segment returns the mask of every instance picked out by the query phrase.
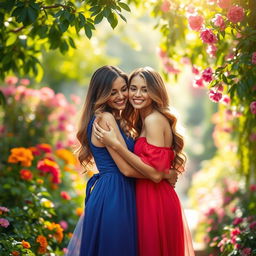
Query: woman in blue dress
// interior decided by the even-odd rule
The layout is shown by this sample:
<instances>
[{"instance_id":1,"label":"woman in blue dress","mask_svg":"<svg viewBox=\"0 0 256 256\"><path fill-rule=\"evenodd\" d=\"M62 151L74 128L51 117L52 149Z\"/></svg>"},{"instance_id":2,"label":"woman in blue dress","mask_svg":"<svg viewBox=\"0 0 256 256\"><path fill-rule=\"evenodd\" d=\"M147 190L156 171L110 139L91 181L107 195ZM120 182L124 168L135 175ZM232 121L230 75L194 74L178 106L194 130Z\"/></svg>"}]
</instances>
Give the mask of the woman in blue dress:
<instances>
[{"instance_id":1,"label":"woman in blue dress","mask_svg":"<svg viewBox=\"0 0 256 256\"><path fill-rule=\"evenodd\" d=\"M92 134L92 126L96 116L103 127L106 127L106 122L110 122L116 129L120 130L122 138L122 142L126 144L129 149L133 150L134 142L132 138L127 136L125 132L126 128L126 123L122 120L121 111L125 108L128 98L127 75L118 68L111 66L104 66L95 71L90 82L77 136L81 146L78 150L78 158L80 162L85 168L85 170L90 170L95 162L99 172L92 177L87 183L86 194L85 210L84 214L78 223L68 247L68 251L67 256L133 256L137 255L137 242L134 179L123 176L129 172L129 176L134 177L144 177L134 170L123 160L115 152L108 149Z\"/></svg>"},{"instance_id":2,"label":"woman in blue dress","mask_svg":"<svg viewBox=\"0 0 256 256\"><path fill-rule=\"evenodd\" d=\"M105 147L95 135L92 131L93 123L96 118L98 123L106 130L109 124L114 128L123 144L133 151L134 141L130 135L129 129L129 125L122 116L122 111L125 107L128 99L128 78L126 74L116 67L110 66L104 66L95 71L91 79L88 90L81 118L80 125L77 135L80 145L78 152L78 158L80 162L85 168L85 170L90 170L95 163L99 172L88 181L86 189L85 212L79 221L69 244L66 256L137 256L137 233L136 226L135 189L134 178L145 178L116 152L109 147ZM155 179L154 174L146 178ZM164 178L170 178L167 173ZM160 172L155 171L156 175Z\"/></svg>"}]
</instances>

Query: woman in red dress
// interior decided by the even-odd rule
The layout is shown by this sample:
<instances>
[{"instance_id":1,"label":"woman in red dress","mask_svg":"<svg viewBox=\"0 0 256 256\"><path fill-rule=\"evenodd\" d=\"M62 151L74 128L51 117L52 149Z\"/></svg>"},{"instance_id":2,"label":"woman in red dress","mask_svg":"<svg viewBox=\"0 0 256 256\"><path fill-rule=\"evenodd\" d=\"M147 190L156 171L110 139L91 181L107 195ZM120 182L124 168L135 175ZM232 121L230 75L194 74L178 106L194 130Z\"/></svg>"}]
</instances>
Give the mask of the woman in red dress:
<instances>
[{"instance_id":1,"label":"woman in red dress","mask_svg":"<svg viewBox=\"0 0 256 256\"><path fill-rule=\"evenodd\" d=\"M101 142L113 149L131 165L140 172L145 175L145 165L153 167L160 173L167 172L172 168L179 172L183 171L185 162L185 157L182 151L184 143L182 137L176 131L176 117L169 110L169 104L167 92L161 76L150 67L136 69L130 76L129 81L129 100L130 104L125 111L127 122L134 131L135 136L137 137L133 153L126 148L118 139L112 127L109 125L109 131L102 129L96 122L94 126L94 132ZM190 234L182 210L179 199L173 187L159 175L159 179L152 180L146 179L137 179L136 184L136 198L138 229L138 238L139 256L193 256L194 254Z\"/></svg>"}]
</instances>

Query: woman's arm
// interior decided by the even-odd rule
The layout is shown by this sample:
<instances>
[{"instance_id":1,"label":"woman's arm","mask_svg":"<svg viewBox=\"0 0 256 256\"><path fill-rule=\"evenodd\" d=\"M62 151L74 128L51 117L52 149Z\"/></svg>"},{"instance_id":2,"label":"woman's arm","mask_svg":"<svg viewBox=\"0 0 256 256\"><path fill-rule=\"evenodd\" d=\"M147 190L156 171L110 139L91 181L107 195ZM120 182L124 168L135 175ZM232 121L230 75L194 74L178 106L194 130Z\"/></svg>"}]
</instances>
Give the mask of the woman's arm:
<instances>
[{"instance_id":1,"label":"woman's arm","mask_svg":"<svg viewBox=\"0 0 256 256\"><path fill-rule=\"evenodd\" d=\"M124 159L114 150L110 147L106 146L108 151L118 167L121 173L128 177L139 178L147 178L142 174L140 173L133 167ZM100 125L106 129L108 129L107 122L110 123L113 128L118 139L122 145L126 146L126 144L118 127L115 119L111 113L106 112L101 114L99 118L96 120ZM98 146L105 146L104 144L99 141L96 137L94 133L92 133L92 143Z\"/></svg>"},{"instance_id":2,"label":"woman's arm","mask_svg":"<svg viewBox=\"0 0 256 256\"><path fill-rule=\"evenodd\" d=\"M155 169L149 165L145 164L140 158L140 157L136 155L127 149L118 139L115 133L115 131L110 123L106 123L107 128L103 127L100 127L95 121L94 126L94 131L95 135L100 137L100 141L104 143L105 145L110 147L117 152L124 159L143 175L148 178L155 182L159 182L163 179L172 179L168 182L174 184L175 183L177 179L177 173L173 171L170 171L169 174L163 173L165 172L160 172ZM151 125L153 124L149 124L153 131L155 131L155 130ZM159 127L157 127L157 130L159 130ZM158 131L157 134L159 133Z\"/></svg>"}]
</instances>

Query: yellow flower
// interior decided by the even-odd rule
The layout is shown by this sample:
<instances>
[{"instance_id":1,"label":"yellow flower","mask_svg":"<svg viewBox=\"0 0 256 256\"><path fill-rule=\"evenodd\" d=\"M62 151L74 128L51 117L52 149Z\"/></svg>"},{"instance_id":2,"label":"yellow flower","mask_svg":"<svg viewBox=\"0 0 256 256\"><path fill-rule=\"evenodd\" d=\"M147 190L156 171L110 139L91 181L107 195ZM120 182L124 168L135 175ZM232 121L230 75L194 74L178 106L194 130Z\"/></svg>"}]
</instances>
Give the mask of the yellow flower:
<instances>
[{"instance_id":1,"label":"yellow flower","mask_svg":"<svg viewBox=\"0 0 256 256\"><path fill-rule=\"evenodd\" d=\"M21 241L23 248L24 248L28 249L32 247L31 246L29 242L22 240L22 243Z\"/></svg>"},{"instance_id":2,"label":"yellow flower","mask_svg":"<svg viewBox=\"0 0 256 256\"><path fill-rule=\"evenodd\" d=\"M31 150L23 147L18 147L20 148L15 148L11 149L11 154L8 159L8 162L11 163L18 163L20 162L22 166L26 166L27 167L31 166L31 163L34 158L32 153Z\"/></svg>"},{"instance_id":3,"label":"yellow flower","mask_svg":"<svg viewBox=\"0 0 256 256\"><path fill-rule=\"evenodd\" d=\"M55 152L58 157L64 160L66 164L70 164L74 165L76 163L76 159L73 154L73 153L66 149L57 149L59 150L55 150L57 151Z\"/></svg>"},{"instance_id":4,"label":"yellow flower","mask_svg":"<svg viewBox=\"0 0 256 256\"><path fill-rule=\"evenodd\" d=\"M42 198L40 201L41 205L47 208L53 208L54 206L53 202L52 202L49 200L45 198Z\"/></svg>"}]
</instances>

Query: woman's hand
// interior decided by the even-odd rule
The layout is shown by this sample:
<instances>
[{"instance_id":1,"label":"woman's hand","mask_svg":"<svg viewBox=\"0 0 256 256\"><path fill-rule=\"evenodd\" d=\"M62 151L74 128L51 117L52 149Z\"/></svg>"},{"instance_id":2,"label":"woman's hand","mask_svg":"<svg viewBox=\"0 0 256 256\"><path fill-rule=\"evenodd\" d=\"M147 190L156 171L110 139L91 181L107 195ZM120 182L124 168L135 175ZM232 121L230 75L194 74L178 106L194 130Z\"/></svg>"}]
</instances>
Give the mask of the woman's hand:
<instances>
[{"instance_id":1,"label":"woman's hand","mask_svg":"<svg viewBox=\"0 0 256 256\"><path fill-rule=\"evenodd\" d=\"M93 132L96 138L101 142L107 146L109 146L113 148L114 150L118 143L120 143L114 130L112 126L108 124L108 122L106 123L109 129L109 131L108 131L104 129L95 121L93 125Z\"/></svg>"},{"instance_id":2,"label":"woman's hand","mask_svg":"<svg viewBox=\"0 0 256 256\"><path fill-rule=\"evenodd\" d=\"M176 183L178 179L178 175L176 171L174 169L170 169L168 173L165 178L174 189L176 184Z\"/></svg>"}]
</instances>

